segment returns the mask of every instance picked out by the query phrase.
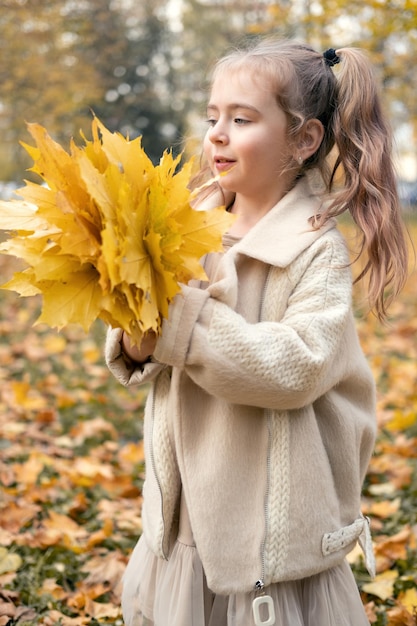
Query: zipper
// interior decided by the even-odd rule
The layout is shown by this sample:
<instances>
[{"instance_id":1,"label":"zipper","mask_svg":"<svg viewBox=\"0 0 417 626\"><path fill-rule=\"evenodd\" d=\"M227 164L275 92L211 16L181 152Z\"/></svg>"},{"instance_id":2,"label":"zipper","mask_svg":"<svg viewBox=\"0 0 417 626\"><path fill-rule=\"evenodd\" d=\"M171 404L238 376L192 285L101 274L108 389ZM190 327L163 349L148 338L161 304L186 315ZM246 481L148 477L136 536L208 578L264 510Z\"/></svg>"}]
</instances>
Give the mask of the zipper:
<instances>
[{"instance_id":1,"label":"zipper","mask_svg":"<svg viewBox=\"0 0 417 626\"><path fill-rule=\"evenodd\" d=\"M271 451L271 438L272 440L271 432L272 412L269 408L266 413L267 421L268 434L267 457L267 479L264 500L264 536L261 545L260 557L261 559L261 575L254 585L255 590L259 592L263 591L265 585L264 583L266 567L265 560L266 544L269 527L269 507L270 485L271 463L270 453Z\"/></svg>"},{"instance_id":2,"label":"zipper","mask_svg":"<svg viewBox=\"0 0 417 626\"><path fill-rule=\"evenodd\" d=\"M165 523L163 509L163 496L162 489L155 462L153 442L154 434L155 412L155 405L156 391L159 377L155 379L152 395L151 420L150 455L152 468L160 495L161 503L161 515L163 527L162 539L161 544L161 548L162 554L165 560L168 560L168 557L166 553L164 548L165 542Z\"/></svg>"},{"instance_id":3,"label":"zipper","mask_svg":"<svg viewBox=\"0 0 417 626\"><path fill-rule=\"evenodd\" d=\"M272 424L272 410L268 408L265 412L267 423L268 432L267 455L266 465L267 473L266 487L264 499L264 536L262 541L260 550L261 570L260 578L255 583L254 588L257 592L262 594L264 589L265 583L264 583L266 568L266 558L265 554L266 550L266 544L269 528L269 507L270 485L271 463L271 450L272 436L271 432ZM264 321L264 305L266 292L269 284L272 271L272 266L270 266L267 275L261 297L259 317L260 322Z\"/></svg>"}]
</instances>

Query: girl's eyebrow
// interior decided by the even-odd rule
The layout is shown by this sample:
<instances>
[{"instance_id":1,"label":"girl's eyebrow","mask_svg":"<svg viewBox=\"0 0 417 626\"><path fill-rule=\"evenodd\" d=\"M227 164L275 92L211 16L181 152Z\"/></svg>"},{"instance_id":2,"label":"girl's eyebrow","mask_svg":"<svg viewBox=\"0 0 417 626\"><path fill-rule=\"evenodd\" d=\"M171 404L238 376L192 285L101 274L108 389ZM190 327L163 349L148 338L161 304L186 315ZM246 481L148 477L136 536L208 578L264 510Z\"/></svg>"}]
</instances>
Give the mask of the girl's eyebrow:
<instances>
[{"instance_id":1,"label":"girl's eyebrow","mask_svg":"<svg viewBox=\"0 0 417 626\"><path fill-rule=\"evenodd\" d=\"M226 108L232 111L244 109L253 111L257 113L259 113L258 109L252 105L243 103L233 103L229 105ZM209 103L207 106L207 111L217 111L220 109L214 104Z\"/></svg>"}]
</instances>

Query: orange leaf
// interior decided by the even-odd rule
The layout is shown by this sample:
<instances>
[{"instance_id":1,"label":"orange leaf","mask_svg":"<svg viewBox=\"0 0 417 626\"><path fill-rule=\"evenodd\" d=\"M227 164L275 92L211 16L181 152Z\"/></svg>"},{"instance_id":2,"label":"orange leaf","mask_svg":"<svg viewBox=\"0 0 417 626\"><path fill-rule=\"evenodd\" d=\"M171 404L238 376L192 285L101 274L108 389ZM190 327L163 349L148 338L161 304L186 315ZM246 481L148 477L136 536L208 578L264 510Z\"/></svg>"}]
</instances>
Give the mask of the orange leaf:
<instances>
[{"instance_id":1,"label":"orange leaf","mask_svg":"<svg viewBox=\"0 0 417 626\"><path fill-rule=\"evenodd\" d=\"M131 442L122 447L119 453L119 457L121 461L126 462L132 465L143 462L144 458L144 448L143 441L137 443Z\"/></svg>"},{"instance_id":2,"label":"orange leaf","mask_svg":"<svg viewBox=\"0 0 417 626\"><path fill-rule=\"evenodd\" d=\"M86 547L87 550L91 550L94 546L101 543L106 539L112 535L113 529L113 523L111 519L106 519L102 528L98 531L94 532L89 536L88 541Z\"/></svg>"},{"instance_id":3,"label":"orange leaf","mask_svg":"<svg viewBox=\"0 0 417 626\"><path fill-rule=\"evenodd\" d=\"M44 626L56 626L58 623L61 626L87 626L91 624L91 618L82 615L72 618L64 614L57 610L50 610L40 623Z\"/></svg>"},{"instance_id":4,"label":"orange leaf","mask_svg":"<svg viewBox=\"0 0 417 626\"><path fill-rule=\"evenodd\" d=\"M39 594L47 594L58 600L67 598L67 592L62 586L58 585L55 579L51 578L46 578L43 582L41 586L38 591Z\"/></svg>"},{"instance_id":5,"label":"orange leaf","mask_svg":"<svg viewBox=\"0 0 417 626\"><path fill-rule=\"evenodd\" d=\"M374 516L380 517L384 519L391 516L398 511L401 505L401 498L397 498L392 501L388 500L377 502L372 502L370 506L366 510L367 513Z\"/></svg>"},{"instance_id":6,"label":"orange leaf","mask_svg":"<svg viewBox=\"0 0 417 626\"><path fill-rule=\"evenodd\" d=\"M89 574L84 581L85 584L92 585L99 583L108 583L114 591L120 584L126 565L126 557L117 551L113 551L103 556L95 556L87 561L81 569Z\"/></svg>"},{"instance_id":7,"label":"orange leaf","mask_svg":"<svg viewBox=\"0 0 417 626\"><path fill-rule=\"evenodd\" d=\"M387 610L387 615L388 619L387 626L415 626L415 619L404 606L399 605L395 607Z\"/></svg>"},{"instance_id":8,"label":"orange leaf","mask_svg":"<svg viewBox=\"0 0 417 626\"><path fill-rule=\"evenodd\" d=\"M364 606L366 614L368 621L372 624L376 622L378 618L375 610L376 606L375 607L375 602L372 601L367 603Z\"/></svg>"},{"instance_id":9,"label":"orange leaf","mask_svg":"<svg viewBox=\"0 0 417 626\"><path fill-rule=\"evenodd\" d=\"M40 510L40 507L34 504L22 502L8 502L6 506L0 510L0 527L17 534L25 525L28 522L34 518Z\"/></svg>"},{"instance_id":10,"label":"orange leaf","mask_svg":"<svg viewBox=\"0 0 417 626\"><path fill-rule=\"evenodd\" d=\"M114 619L121 616L121 608L113 604L107 603L99 603L87 598L86 603L85 609L86 613L97 620L105 618L112 618Z\"/></svg>"},{"instance_id":11,"label":"orange leaf","mask_svg":"<svg viewBox=\"0 0 417 626\"><path fill-rule=\"evenodd\" d=\"M405 559L407 555L407 548L413 538L410 527L406 526L401 531L385 540L377 542L375 546L375 554L385 556L393 560Z\"/></svg>"}]
</instances>

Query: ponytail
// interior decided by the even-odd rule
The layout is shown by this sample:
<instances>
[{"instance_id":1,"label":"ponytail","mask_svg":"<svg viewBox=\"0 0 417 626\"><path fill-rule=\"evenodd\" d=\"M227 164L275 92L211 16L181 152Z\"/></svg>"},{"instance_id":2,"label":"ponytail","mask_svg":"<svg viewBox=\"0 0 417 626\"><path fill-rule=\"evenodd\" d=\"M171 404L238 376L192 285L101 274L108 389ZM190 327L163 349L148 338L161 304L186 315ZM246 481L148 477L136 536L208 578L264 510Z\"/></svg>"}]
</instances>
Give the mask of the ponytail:
<instances>
[{"instance_id":1,"label":"ponytail","mask_svg":"<svg viewBox=\"0 0 417 626\"><path fill-rule=\"evenodd\" d=\"M401 209L396 188L396 178L392 160L392 137L391 130L384 116L374 76L367 59L361 51L351 48L344 48L336 51L341 61L337 74L337 102L332 118L332 132L339 153L330 178L329 191L334 187L336 170L341 164L344 175L343 189L337 191L323 218L331 214L336 215L348 210L361 233L361 242L357 259L365 252L366 262L356 282L368 275L368 297L370 305L381 319L386 318L387 306L399 292L406 281L408 269L408 250L405 231L401 216Z\"/></svg>"}]
</instances>

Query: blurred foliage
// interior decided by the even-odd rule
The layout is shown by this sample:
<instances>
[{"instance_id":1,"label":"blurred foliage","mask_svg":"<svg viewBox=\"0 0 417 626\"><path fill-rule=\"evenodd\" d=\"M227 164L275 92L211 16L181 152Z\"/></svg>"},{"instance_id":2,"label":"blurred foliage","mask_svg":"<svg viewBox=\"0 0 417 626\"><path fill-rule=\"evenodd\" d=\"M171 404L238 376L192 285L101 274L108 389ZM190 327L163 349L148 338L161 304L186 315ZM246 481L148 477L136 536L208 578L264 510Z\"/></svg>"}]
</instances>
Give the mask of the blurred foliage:
<instances>
[{"instance_id":1,"label":"blurred foliage","mask_svg":"<svg viewBox=\"0 0 417 626\"><path fill-rule=\"evenodd\" d=\"M27 141L26 122L41 122L57 140L67 146L72 135L77 140L80 130L87 131L91 124L91 111L95 112L105 123L110 130L119 130L133 138L147 129L142 142L150 157L157 160L168 145L177 143L181 133L180 115L171 108L170 95L172 79L169 75L170 55L169 31L161 7L165 4L159 0L145 0L140 3L119 3L109 0L55 0L52 4L33 0L4 0L0 9L0 37L2 44L0 71L1 90L0 101L0 164L2 180L14 179L21 181L28 161L18 142L22 139Z\"/></svg>"},{"instance_id":2,"label":"blurred foliage","mask_svg":"<svg viewBox=\"0 0 417 626\"><path fill-rule=\"evenodd\" d=\"M142 133L145 150L155 162L159 159L164 149L172 146L177 152L196 134L197 143L190 142L190 151L196 151L203 131L204 107L207 70L215 59L244 38L270 33L307 40L318 49L355 45L368 50L377 69L394 125L409 124L410 135L406 140L406 148L416 151L417 75L414 68L417 49L417 0L372 0L365 3L360 0L265 0L255 3L251 0L110 0L55 0L52 4L35 0L3 0L0 9L1 58L0 63L0 180L22 180L29 162L18 143L20 139L27 141L25 122L40 122L63 146L90 127L92 109L110 130L118 130L132 138Z\"/></svg>"}]
</instances>

